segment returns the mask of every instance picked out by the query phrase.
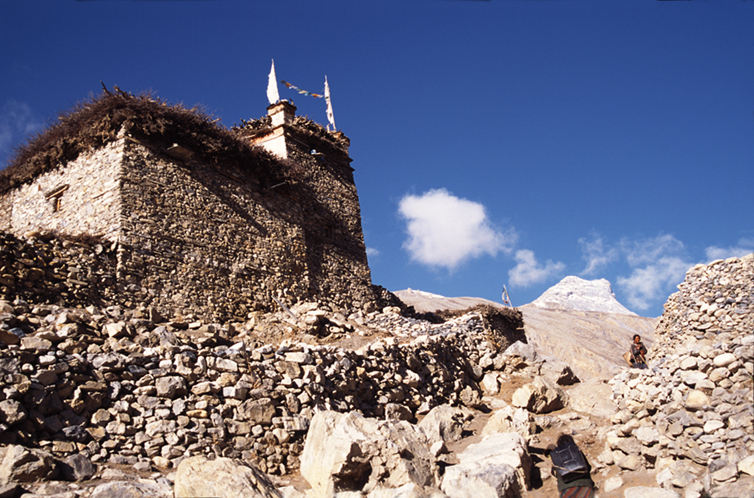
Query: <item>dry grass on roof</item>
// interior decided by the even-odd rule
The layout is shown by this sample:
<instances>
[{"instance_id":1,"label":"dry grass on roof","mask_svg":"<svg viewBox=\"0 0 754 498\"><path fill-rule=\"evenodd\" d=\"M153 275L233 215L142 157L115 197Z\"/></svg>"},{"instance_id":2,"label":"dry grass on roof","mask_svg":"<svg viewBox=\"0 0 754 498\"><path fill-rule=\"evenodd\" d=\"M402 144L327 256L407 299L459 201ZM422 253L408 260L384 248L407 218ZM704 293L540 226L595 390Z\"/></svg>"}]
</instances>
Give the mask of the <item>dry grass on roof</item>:
<instances>
[{"instance_id":1,"label":"dry grass on roof","mask_svg":"<svg viewBox=\"0 0 754 498\"><path fill-rule=\"evenodd\" d=\"M240 139L237 133L217 124L209 115L196 108L188 109L179 104L169 104L148 94L134 95L116 88L112 91L104 90L101 95L80 103L59 115L58 120L15 151L9 166L0 173L0 193L30 181L41 173L53 170L77 158L81 153L116 140L121 129L134 138L159 147L170 147L174 142L193 151L196 158L207 164L249 170L264 183L274 183L297 177L296 167L289 162L276 160L272 156Z\"/></svg>"}]
</instances>

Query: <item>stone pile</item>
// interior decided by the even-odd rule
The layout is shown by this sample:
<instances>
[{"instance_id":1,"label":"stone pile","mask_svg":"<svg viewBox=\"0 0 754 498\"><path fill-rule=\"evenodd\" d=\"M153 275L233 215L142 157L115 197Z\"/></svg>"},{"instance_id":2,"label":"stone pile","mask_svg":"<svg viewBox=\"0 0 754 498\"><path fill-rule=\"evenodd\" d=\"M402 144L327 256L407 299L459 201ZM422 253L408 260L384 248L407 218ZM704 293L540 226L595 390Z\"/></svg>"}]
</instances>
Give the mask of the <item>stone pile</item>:
<instances>
[{"instance_id":1,"label":"stone pile","mask_svg":"<svg viewBox=\"0 0 754 498\"><path fill-rule=\"evenodd\" d=\"M409 496L517 498L526 490L531 488L531 459L527 443L534 425L530 415L523 409L515 410L507 406L497 412L497 416L485 425L484 438L450 458L446 444L459 440L473 416L468 408L441 405L434 408L416 425L403 420L381 420L363 417L353 412L344 414L328 411L318 412L313 419L302 457L301 472L313 489L307 495L314 498L327 498L333 496L386 497ZM302 496L291 491L291 496Z\"/></svg>"},{"instance_id":2,"label":"stone pile","mask_svg":"<svg viewBox=\"0 0 754 498\"><path fill-rule=\"evenodd\" d=\"M9 464L0 480L14 481L34 479L53 471L45 462L76 458L90 464L124 464L142 472L175 468L186 457L201 455L241 458L269 474L284 474L298 468L306 432L315 413L324 410L411 420L435 406L447 402L477 405L481 397L480 381L519 364L490 341L483 318L476 312L424 329L396 314L397 309L352 316L354 320L305 304L275 315L279 325L356 335L364 327L358 323L389 323L397 336L409 339L402 343L394 337L386 337L355 350L287 341L280 345L256 347L254 321L226 326L178 321L155 323L157 315L146 310L130 312L119 307L60 308L54 305L32 305L20 300L0 302L0 444L37 452L42 470L30 474Z\"/></svg>"},{"instance_id":3,"label":"stone pile","mask_svg":"<svg viewBox=\"0 0 754 498\"><path fill-rule=\"evenodd\" d=\"M741 259L731 258L692 268L677 292L669 298L656 332L656 341L649 353L650 369L625 371L610 381L619 411L613 418L614 428L608 435L605 451L600 458L604 463L617 465L623 469L633 470L643 467L656 469L658 484L669 489L685 489L685 497L699 497L706 491L714 497L745 496L754 486L754 401L752 377L754 358L754 253Z\"/></svg>"}]
</instances>

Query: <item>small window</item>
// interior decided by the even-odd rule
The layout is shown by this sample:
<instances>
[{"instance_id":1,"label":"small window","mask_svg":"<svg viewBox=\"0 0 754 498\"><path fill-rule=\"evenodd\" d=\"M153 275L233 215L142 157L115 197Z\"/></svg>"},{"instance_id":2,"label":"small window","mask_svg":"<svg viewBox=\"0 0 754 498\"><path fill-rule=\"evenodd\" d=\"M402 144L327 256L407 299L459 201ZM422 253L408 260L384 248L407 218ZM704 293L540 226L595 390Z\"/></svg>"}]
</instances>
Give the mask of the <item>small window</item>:
<instances>
[{"instance_id":1,"label":"small window","mask_svg":"<svg viewBox=\"0 0 754 498\"><path fill-rule=\"evenodd\" d=\"M46 199L50 204L53 213L59 211L61 203L61 198L65 191L69 188L69 184L65 184L57 187L50 191L44 194Z\"/></svg>"}]
</instances>

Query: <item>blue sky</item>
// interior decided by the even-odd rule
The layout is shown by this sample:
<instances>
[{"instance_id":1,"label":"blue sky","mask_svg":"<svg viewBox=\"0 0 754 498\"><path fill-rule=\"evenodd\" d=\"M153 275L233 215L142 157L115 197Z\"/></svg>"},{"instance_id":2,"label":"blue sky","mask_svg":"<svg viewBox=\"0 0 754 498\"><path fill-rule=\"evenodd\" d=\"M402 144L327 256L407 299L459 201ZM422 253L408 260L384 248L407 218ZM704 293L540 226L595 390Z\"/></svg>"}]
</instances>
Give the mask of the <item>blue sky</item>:
<instances>
[{"instance_id":1,"label":"blue sky","mask_svg":"<svg viewBox=\"0 0 754 498\"><path fill-rule=\"evenodd\" d=\"M6 163L10 149L54 119L58 112L102 90L100 82L135 93L150 91L169 102L203 106L226 126L265 115L269 61L274 58L278 77L312 92L321 92L327 74L337 126L349 137L373 281L392 290L412 288L449 296L475 296L498 300L505 284L515 306L531 302L566 275L609 279L620 303L643 316L656 316L689 267L718 258L754 252L754 1L711 2L462 0L300 1L253 2L224 0L164 1L0 1L0 167ZM280 97L294 100L300 114L326 125L324 102L280 87Z\"/></svg>"}]
</instances>

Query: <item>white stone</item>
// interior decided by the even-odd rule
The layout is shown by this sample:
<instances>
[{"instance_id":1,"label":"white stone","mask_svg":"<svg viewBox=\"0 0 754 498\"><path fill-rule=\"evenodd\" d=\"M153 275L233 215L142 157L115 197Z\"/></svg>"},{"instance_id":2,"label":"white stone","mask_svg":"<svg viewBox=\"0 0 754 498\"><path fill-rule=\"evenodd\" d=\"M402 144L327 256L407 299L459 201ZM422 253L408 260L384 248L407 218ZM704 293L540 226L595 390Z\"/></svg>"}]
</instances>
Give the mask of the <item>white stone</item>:
<instances>
[{"instance_id":1,"label":"white stone","mask_svg":"<svg viewBox=\"0 0 754 498\"><path fill-rule=\"evenodd\" d=\"M707 379L707 375L705 373L697 371L693 371L683 376L683 382L687 385L691 387L695 387L700 382Z\"/></svg>"},{"instance_id":2,"label":"white stone","mask_svg":"<svg viewBox=\"0 0 754 498\"><path fill-rule=\"evenodd\" d=\"M754 455L750 455L738 462L737 467L739 472L747 474L754 477Z\"/></svg>"},{"instance_id":3,"label":"white stone","mask_svg":"<svg viewBox=\"0 0 754 498\"><path fill-rule=\"evenodd\" d=\"M719 420L709 420L704 424L703 428L705 433L711 433L723 427L725 427L725 423Z\"/></svg>"},{"instance_id":4,"label":"white stone","mask_svg":"<svg viewBox=\"0 0 754 498\"><path fill-rule=\"evenodd\" d=\"M372 489L379 485L388 488L396 488L412 482L420 486L434 486L433 459L425 436L417 427L405 421L385 421L364 417L355 412L344 414L328 411L316 412L312 419L301 458L301 474L312 487L312 497L332 497L338 486L343 491L358 491L355 486L363 479L370 479L366 485ZM411 454L410 461L404 458L403 454Z\"/></svg>"},{"instance_id":5,"label":"white stone","mask_svg":"<svg viewBox=\"0 0 754 498\"><path fill-rule=\"evenodd\" d=\"M639 486L637 487L627 488L624 492L624 498L681 498L679 494L669 489Z\"/></svg>"},{"instance_id":6,"label":"white stone","mask_svg":"<svg viewBox=\"0 0 754 498\"><path fill-rule=\"evenodd\" d=\"M736 356L731 353L724 353L719 355L714 358L713 362L716 367L725 367L736 361Z\"/></svg>"},{"instance_id":7,"label":"white stone","mask_svg":"<svg viewBox=\"0 0 754 498\"><path fill-rule=\"evenodd\" d=\"M623 479L619 476L614 476L607 479L603 482L602 489L605 493L609 493L615 490L620 488L623 484Z\"/></svg>"},{"instance_id":8,"label":"white stone","mask_svg":"<svg viewBox=\"0 0 754 498\"><path fill-rule=\"evenodd\" d=\"M490 372L485 374L481 382L481 386L484 391L486 395L495 395L499 392L500 386L497 373Z\"/></svg>"},{"instance_id":9,"label":"white stone","mask_svg":"<svg viewBox=\"0 0 754 498\"><path fill-rule=\"evenodd\" d=\"M231 498L242 497L256 498L277 497L281 496L267 476L256 468L228 458L217 458L211 461L201 455L182 460L178 467L175 477L174 497L179 498L210 496L220 498Z\"/></svg>"},{"instance_id":10,"label":"white stone","mask_svg":"<svg viewBox=\"0 0 754 498\"><path fill-rule=\"evenodd\" d=\"M697 390L691 390L686 399L685 406L692 410L696 410L701 409L705 405L709 405L709 398L704 392Z\"/></svg>"},{"instance_id":11,"label":"white stone","mask_svg":"<svg viewBox=\"0 0 754 498\"><path fill-rule=\"evenodd\" d=\"M471 445L458 456L459 464L446 468L441 488L447 496L475 498L483 497L498 498L502 496L515 496L519 490L529 489L531 460L526 447L526 442L519 434L511 433L490 435L480 443Z\"/></svg>"},{"instance_id":12,"label":"white stone","mask_svg":"<svg viewBox=\"0 0 754 498\"><path fill-rule=\"evenodd\" d=\"M680 365L681 369L685 370L689 370L696 369L697 367L697 359L694 357L690 357L683 360Z\"/></svg>"},{"instance_id":13,"label":"white stone","mask_svg":"<svg viewBox=\"0 0 754 498\"><path fill-rule=\"evenodd\" d=\"M646 425L639 428L635 431L633 435L640 441L645 445L650 445L659 442L659 434L657 430L654 426Z\"/></svg>"}]
</instances>

